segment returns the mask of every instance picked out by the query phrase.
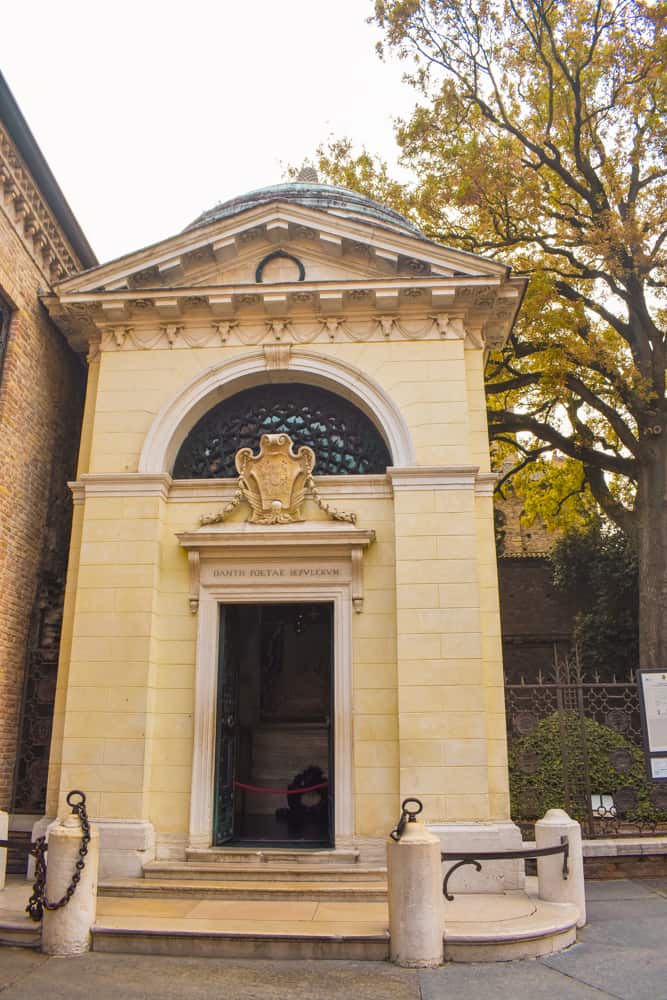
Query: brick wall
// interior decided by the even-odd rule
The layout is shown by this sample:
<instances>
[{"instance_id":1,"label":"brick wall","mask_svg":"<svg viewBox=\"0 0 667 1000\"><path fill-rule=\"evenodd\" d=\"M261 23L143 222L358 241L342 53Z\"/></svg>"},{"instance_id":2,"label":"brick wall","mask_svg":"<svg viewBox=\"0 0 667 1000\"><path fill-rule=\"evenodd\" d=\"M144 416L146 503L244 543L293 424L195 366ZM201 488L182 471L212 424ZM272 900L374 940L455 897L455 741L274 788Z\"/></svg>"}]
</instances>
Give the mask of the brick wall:
<instances>
[{"instance_id":1,"label":"brick wall","mask_svg":"<svg viewBox=\"0 0 667 1000\"><path fill-rule=\"evenodd\" d=\"M511 683L518 683L522 674L527 680L539 670L549 672L553 666L554 644L564 651L569 649L576 605L553 586L551 565L546 557L500 557L498 564L502 638L505 677Z\"/></svg>"},{"instance_id":2,"label":"brick wall","mask_svg":"<svg viewBox=\"0 0 667 1000\"><path fill-rule=\"evenodd\" d=\"M52 575L55 563L64 559L63 540L69 531L70 508L64 493L66 480L73 475L86 372L39 304L38 289L47 289L44 277L33 261L10 220L0 206L0 291L14 307L0 386L0 808L8 808L11 799L28 638L43 570ZM64 572L61 565L55 575Z\"/></svg>"},{"instance_id":3,"label":"brick wall","mask_svg":"<svg viewBox=\"0 0 667 1000\"><path fill-rule=\"evenodd\" d=\"M496 528L496 543L500 555L509 557L520 556L542 556L549 553L562 532L550 531L539 517L535 517L532 521L528 522L524 515L524 501L510 491L504 498L495 497L494 501Z\"/></svg>"}]
</instances>

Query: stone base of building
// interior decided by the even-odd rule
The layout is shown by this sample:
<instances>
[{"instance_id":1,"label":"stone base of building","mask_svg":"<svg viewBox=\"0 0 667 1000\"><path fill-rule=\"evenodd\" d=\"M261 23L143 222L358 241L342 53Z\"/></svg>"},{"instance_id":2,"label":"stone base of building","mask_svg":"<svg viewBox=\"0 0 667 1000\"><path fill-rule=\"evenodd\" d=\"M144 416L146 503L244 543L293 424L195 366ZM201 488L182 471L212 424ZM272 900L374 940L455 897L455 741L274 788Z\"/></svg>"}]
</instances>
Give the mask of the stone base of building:
<instances>
[{"instance_id":1,"label":"stone base of building","mask_svg":"<svg viewBox=\"0 0 667 1000\"><path fill-rule=\"evenodd\" d=\"M124 878L140 878L143 874L143 866L156 858L154 825L144 820L114 819L95 819L94 822L100 833L100 848L99 879ZM34 824L32 831L32 840L48 835L49 826L57 821L54 817L43 817ZM28 877L32 876L34 864L32 860L28 870Z\"/></svg>"},{"instance_id":2,"label":"stone base of building","mask_svg":"<svg viewBox=\"0 0 667 1000\"><path fill-rule=\"evenodd\" d=\"M336 849L341 851L348 850L356 850L358 863L364 867L384 867L386 863L386 850L387 838L381 837L351 836L336 837ZM186 834L156 832L155 839L155 861L185 861L187 856L187 850L199 845L193 845ZM233 850L240 851L244 849L243 844L229 845ZM304 853L299 847L297 842L294 846L295 852ZM210 844L206 843L202 849L210 849ZM255 848L247 848L247 850L258 850ZM268 843L266 849L271 849Z\"/></svg>"},{"instance_id":3,"label":"stone base of building","mask_svg":"<svg viewBox=\"0 0 667 1000\"><path fill-rule=\"evenodd\" d=\"M144 820L114 819L94 819L100 831L100 880L142 877L144 865L154 860L186 860L186 836L179 834L156 834L153 824ZM449 852L498 852L523 849L520 829L510 821L489 822L429 824L429 829L439 838L442 850ZM452 893L500 893L513 890L523 890L525 886L524 862L520 860L484 861L481 873L468 865L454 873L450 882ZM362 866L384 866L386 862L386 839L351 836L336 843L338 848L355 848L359 853L358 859ZM32 840L48 834L48 828L55 821L55 817L42 817L32 827Z\"/></svg>"},{"instance_id":4,"label":"stone base of building","mask_svg":"<svg viewBox=\"0 0 667 1000\"><path fill-rule=\"evenodd\" d=\"M428 829L440 839L442 851L451 853L494 852L521 850L523 846L521 831L512 821L428 824ZM525 889L525 866L523 860L483 861L481 871L477 872L472 865L460 868L453 874L449 884L452 893L499 893ZM443 876L448 867L446 862L443 866Z\"/></svg>"}]
</instances>

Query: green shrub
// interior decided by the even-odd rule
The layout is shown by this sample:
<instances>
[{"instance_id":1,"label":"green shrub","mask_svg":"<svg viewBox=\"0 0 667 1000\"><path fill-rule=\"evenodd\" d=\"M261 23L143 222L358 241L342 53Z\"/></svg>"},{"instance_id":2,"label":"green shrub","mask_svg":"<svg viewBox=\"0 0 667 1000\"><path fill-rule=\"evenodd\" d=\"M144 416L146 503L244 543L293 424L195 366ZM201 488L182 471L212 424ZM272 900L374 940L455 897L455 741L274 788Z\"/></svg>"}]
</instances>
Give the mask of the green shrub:
<instances>
[{"instance_id":1,"label":"green shrub","mask_svg":"<svg viewBox=\"0 0 667 1000\"><path fill-rule=\"evenodd\" d=\"M589 718L581 719L576 712L556 712L539 722L531 733L512 742L509 753L510 787L512 815L517 820L537 819L550 808L570 808L574 818L580 821L586 820L585 801L577 792L582 785L585 760L583 737L586 743L591 795L612 795L621 787L633 787L636 797L635 805L623 812L619 809L619 818L635 823L648 824L667 821L667 812L656 808L651 801L652 783L646 774L643 750L617 732ZM622 774L613 767L609 754L616 750L628 751L632 759L628 769ZM563 754L563 740L566 746L568 767L574 786L571 803L566 803ZM532 773L525 773L526 760Z\"/></svg>"},{"instance_id":2,"label":"green shrub","mask_svg":"<svg viewBox=\"0 0 667 1000\"><path fill-rule=\"evenodd\" d=\"M639 585L637 552L633 543L620 529L598 520L586 528L568 531L556 542L550 556L554 583L577 607L572 637L578 651L583 676L609 678L615 673L619 678L632 675L639 662Z\"/></svg>"}]
</instances>

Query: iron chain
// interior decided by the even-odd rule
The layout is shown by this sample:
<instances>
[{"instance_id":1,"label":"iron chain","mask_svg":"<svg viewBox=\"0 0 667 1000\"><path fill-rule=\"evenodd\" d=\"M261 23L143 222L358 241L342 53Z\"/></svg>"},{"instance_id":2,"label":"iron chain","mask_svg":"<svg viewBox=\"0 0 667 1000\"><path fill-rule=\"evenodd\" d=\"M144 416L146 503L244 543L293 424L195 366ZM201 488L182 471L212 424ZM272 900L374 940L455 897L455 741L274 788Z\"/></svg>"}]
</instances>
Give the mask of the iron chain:
<instances>
[{"instance_id":1,"label":"iron chain","mask_svg":"<svg viewBox=\"0 0 667 1000\"><path fill-rule=\"evenodd\" d=\"M42 919L44 910L52 911L64 907L71 899L80 881L91 836L89 822L86 809L86 796L82 791L74 790L67 794L67 804L72 807L72 813L79 817L82 830L82 837L74 872L66 891L59 901L49 902L46 897L46 858L47 844L44 836L37 839L31 848L30 854L35 857L35 880L32 894L29 899L26 910L32 920L37 922ZM79 797L78 801L72 797Z\"/></svg>"}]
</instances>

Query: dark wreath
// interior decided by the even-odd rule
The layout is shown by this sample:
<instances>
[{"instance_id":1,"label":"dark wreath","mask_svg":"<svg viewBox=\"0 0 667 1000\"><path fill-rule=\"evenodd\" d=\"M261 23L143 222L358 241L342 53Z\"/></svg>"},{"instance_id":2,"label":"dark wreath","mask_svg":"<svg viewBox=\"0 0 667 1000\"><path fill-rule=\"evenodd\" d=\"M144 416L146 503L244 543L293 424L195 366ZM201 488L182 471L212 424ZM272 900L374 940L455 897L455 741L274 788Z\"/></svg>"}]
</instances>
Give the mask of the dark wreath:
<instances>
[{"instance_id":1,"label":"dark wreath","mask_svg":"<svg viewBox=\"0 0 667 1000\"><path fill-rule=\"evenodd\" d=\"M325 820L328 815L328 785L326 776L320 767L311 764L294 777L288 786L287 807L283 807L276 810L276 820L286 820L290 826L298 826L304 823L306 819L313 820ZM298 791L303 788L303 792Z\"/></svg>"}]
</instances>

